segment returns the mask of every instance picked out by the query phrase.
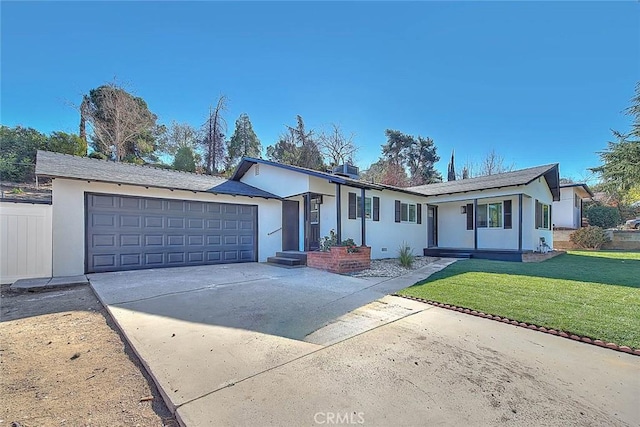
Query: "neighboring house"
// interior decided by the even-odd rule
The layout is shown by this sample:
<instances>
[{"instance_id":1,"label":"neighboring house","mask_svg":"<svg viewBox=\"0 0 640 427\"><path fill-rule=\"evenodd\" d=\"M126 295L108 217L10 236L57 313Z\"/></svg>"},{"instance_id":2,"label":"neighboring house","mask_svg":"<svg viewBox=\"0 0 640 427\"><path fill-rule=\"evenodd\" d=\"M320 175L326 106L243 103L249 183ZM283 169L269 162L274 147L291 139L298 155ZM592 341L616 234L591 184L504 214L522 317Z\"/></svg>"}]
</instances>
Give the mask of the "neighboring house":
<instances>
[{"instance_id":1,"label":"neighboring house","mask_svg":"<svg viewBox=\"0 0 640 427\"><path fill-rule=\"evenodd\" d=\"M574 184L560 184L560 200L553 203L553 210L552 223L554 228L561 229L576 229L581 228L582 224L583 208L583 200L593 198L594 194L586 184L580 183Z\"/></svg>"},{"instance_id":2,"label":"neighboring house","mask_svg":"<svg viewBox=\"0 0 640 427\"><path fill-rule=\"evenodd\" d=\"M319 249L320 238L334 230L340 240L351 238L358 244L370 246L372 259L395 257L400 246L405 242L417 252L434 253L473 252L473 256L520 260L522 253L539 249L541 237L552 247L551 220L551 203L559 197L558 165L550 165L491 176L404 189L358 180L356 168L347 167L339 173L326 173L259 159L244 158L229 181L215 177L78 157L41 151L37 157L36 174L53 178L53 276L59 276L98 272L174 266L263 261L280 251L310 251Z\"/></svg>"}]
</instances>

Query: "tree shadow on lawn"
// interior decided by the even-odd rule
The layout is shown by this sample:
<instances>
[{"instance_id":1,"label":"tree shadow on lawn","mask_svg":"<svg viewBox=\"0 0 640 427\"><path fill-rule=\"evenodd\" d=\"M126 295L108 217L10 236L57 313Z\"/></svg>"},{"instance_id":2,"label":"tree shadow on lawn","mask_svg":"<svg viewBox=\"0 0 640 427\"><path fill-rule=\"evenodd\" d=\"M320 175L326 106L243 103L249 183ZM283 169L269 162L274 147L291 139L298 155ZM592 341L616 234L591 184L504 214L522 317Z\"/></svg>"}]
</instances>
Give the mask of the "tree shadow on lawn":
<instances>
[{"instance_id":1,"label":"tree shadow on lawn","mask_svg":"<svg viewBox=\"0 0 640 427\"><path fill-rule=\"evenodd\" d=\"M472 259L457 262L416 285L420 285L429 282L471 272L503 274L577 281L629 287L640 288L640 260L630 259L618 259L607 257L590 256L574 254L564 254L539 263L526 263Z\"/></svg>"}]
</instances>

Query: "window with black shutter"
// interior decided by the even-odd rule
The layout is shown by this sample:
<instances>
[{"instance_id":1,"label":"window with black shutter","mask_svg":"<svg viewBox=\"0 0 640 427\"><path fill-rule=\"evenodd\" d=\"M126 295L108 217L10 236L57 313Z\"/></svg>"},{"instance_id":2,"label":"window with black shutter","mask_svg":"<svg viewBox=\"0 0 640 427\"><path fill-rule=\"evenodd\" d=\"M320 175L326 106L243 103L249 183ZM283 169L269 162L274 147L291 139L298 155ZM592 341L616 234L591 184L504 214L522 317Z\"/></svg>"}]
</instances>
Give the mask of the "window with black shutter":
<instances>
[{"instance_id":1,"label":"window with black shutter","mask_svg":"<svg viewBox=\"0 0 640 427\"><path fill-rule=\"evenodd\" d=\"M373 199L373 221L379 221L380 211L379 213L380 207L380 198L374 196Z\"/></svg>"},{"instance_id":2,"label":"window with black shutter","mask_svg":"<svg viewBox=\"0 0 640 427\"><path fill-rule=\"evenodd\" d=\"M507 229L511 229L512 227L512 201L510 200L505 200L503 204L504 204L504 228Z\"/></svg>"},{"instance_id":3,"label":"window with black shutter","mask_svg":"<svg viewBox=\"0 0 640 427\"><path fill-rule=\"evenodd\" d=\"M472 204L467 204L466 207L466 213L467 217L466 220L467 226L467 230L473 230L474 228L474 205Z\"/></svg>"},{"instance_id":4,"label":"window with black shutter","mask_svg":"<svg viewBox=\"0 0 640 427\"><path fill-rule=\"evenodd\" d=\"M401 222L401 201L399 200L395 200L395 222L397 223Z\"/></svg>"},{"instance_id":5,"label":"window with black shutter","mask_svg":"<svg viewBox=\"0 0 640 427\"><path fill-rule=\"evenodd\" d=\"M357 197L356 193L349 192L348 195L348 218L351 219L356 219L357 209L356 201Z\"/></svg>"}]
</instances>

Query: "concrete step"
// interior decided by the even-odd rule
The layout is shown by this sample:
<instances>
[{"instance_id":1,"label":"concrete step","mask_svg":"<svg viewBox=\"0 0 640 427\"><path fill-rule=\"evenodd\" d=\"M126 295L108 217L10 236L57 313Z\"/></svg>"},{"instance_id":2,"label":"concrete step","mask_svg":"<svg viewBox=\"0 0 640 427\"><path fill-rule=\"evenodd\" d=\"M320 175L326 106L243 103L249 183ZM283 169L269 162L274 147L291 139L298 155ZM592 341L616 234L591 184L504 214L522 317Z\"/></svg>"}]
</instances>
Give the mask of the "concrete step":
<instances>
[{"instance_id":1,"label":"concrete step","mask_svg":"<svg viewBox=\"0 0 640 427\"><path fill-rule=\"evenodd\" d=\"M456 253L440 252L438 256L445 258L457 258L468 259L472 258L472 254L470 253Z\"/></svg>"},{"instance_id":2,"label":"concrete step","mask_svg":"<svg viewBox=\"0 0 640 427\"><path fill-rule=\"evenodd\" d=\"M277 264L288 266L303 266L306 264L301 260L302 259L279 256L274 256L276 257L268 257L267 260L268 263Z\"/></svg>"},{"instance_id":3,"label":"concrete step","mask_svg":"<svg viewBox=\"0 0 640 427\"><path fill-rule=\"evenodd\" d=\"M298 259L302 261L305 266L306 264L307 255L306 252L292 251L284 251L280 252L277 252L275 257L292 258Z\"/></svg>"}]
</instances>

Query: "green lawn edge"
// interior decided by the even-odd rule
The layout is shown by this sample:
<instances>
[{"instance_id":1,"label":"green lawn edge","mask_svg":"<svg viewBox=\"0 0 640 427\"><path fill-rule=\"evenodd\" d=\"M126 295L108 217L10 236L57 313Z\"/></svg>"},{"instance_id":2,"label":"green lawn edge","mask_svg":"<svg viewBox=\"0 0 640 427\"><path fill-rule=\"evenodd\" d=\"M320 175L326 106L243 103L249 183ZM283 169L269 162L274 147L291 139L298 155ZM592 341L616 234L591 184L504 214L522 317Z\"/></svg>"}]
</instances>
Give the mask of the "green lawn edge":
<instances>
[{"instance_id":1,"label":"green lawn edge","mask_svg":"<svg viewBox=\"0 0 640 427\"><path fill-rule=\"evenodd\" d=\"M540 263L522 263L471 259L458 261L410 287L398 292L399 295L411 296L470 309L531 324L640 349L640 252L588 251L571 251L567 253Z\"/></svg>"}]
</instances>

